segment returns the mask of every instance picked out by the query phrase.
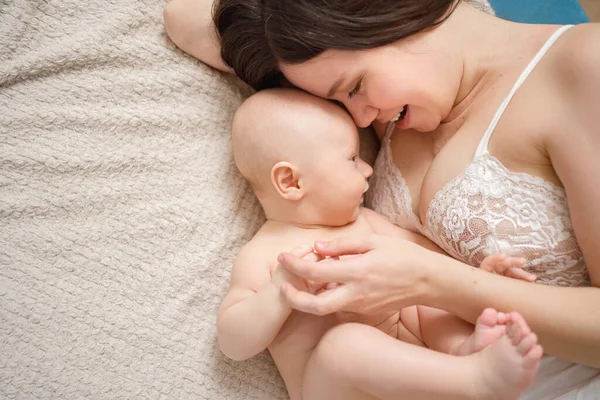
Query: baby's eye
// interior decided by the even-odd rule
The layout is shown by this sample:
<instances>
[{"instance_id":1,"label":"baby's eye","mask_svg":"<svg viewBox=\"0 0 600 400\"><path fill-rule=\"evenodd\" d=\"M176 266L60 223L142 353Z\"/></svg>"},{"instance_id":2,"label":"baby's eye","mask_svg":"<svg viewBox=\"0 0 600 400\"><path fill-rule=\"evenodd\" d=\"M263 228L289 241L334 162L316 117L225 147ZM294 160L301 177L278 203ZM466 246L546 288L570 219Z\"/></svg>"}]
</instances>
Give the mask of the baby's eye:
<instances>
[{"instance_id":1,"label":"baby's eye","mask_svg":"<svg viewBox=\"0 0 600 400\"><path fill-rule=\"evenodd\" d=\"M352 162L356 162L356 161L358 157L359 156L355 155L350 158L350 159Z\"/></svg>"}]
</instances>

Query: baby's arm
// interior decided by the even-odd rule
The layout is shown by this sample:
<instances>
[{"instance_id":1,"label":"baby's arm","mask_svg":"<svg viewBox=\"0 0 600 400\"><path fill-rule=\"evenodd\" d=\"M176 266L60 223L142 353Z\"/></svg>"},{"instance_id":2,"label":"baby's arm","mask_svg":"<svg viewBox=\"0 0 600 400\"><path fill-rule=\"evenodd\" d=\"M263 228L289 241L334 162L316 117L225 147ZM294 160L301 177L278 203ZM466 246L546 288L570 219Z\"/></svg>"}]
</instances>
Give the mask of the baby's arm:
<instances>
[{"instance_id":1,"label":"baby's arm","mask_svg":"<svg viewBox=\"0 0 600 400\"><path fill-rule=\"evenodd\" d=\"M290 314L292 310L280 292L280 283L293 280L286 275L287 271L280 268L271 276L267 255L272 253L252 243L244 247L236 259L233 266L229 291L219 309L217 320L218 339L222 352L228 357L235 360L245 360L259 353L269 346ZM296 255L304 256L312 251L309 247L305 250L295 250Z\"/></svg>"}]
</instances>

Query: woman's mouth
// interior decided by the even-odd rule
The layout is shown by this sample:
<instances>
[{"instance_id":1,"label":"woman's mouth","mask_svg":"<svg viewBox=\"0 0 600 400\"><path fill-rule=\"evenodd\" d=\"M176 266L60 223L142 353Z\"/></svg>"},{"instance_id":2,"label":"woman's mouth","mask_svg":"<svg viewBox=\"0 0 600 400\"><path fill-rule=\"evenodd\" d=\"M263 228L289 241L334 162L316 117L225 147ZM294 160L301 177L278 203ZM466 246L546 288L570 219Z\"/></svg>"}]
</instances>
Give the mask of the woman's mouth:
<instances>
[{"instance_id":1,"label":"woman's mouth","mask_svg":"<svg viewBox=\"0 0 600 400\"><path fill-rule=\"evenodd\" d=\"M412 124L411 121L411 114L408 105L405 105L395 118L391 120L397 128L403 130L410 129Z\"/></svg>"},{"instance_id":2,"label":"woman's mouth","mask_svg":"<svg viewBox=\"0 0 600 400\"><path fill-rule=\"evenodd\" d=\"M395 123L401 122L404 118L406 114L408 106L409 105L405 105L402 109L390 122Z\"/></svg>"}]
</instances>

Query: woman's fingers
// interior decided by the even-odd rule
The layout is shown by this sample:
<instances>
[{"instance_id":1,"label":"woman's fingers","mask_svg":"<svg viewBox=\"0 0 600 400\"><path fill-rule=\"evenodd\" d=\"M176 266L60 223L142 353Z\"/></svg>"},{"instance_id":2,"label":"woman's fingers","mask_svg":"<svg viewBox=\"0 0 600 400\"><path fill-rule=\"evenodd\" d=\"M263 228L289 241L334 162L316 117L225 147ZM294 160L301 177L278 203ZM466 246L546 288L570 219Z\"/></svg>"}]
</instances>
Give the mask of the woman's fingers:
<instances>
[{"instance_id":1,"label":"woman's fingers","mask_svg":"<svg viewBox=\"0 0 600 400\"><path fill-rule=\"evenodd\" d=\"M315 254L312 247L310 246L299 246L291 251L290 254L292 254L297 257L303 258L311 260L318 261L319 257ZM311 257L311 253L315 255Z\"/></svg>"},{"instance_id":2,"label":"woman's fingers","mask_svg":"<svg viewBox=\"0 0 600 400\"><path fill-rule=\"evenodd\" d=\"M331 282L345 282L349 276L350 266L350 260L339 260L324 262L315 262L301 258L292 253L283 253L278 256L278 260L281 265L292 273L309 281L322 283Z\"/></svg>"},{"instance_id":3,"label":"woman's fingers","mask_svg":"<svg viewBox=\"0 0 600 400\"><path fill-rule=\"evenodd\" d=\"M326 242L319 241L315 242L315 251L322 255L330 257L337 257L341 256L362 254L374 248L374 240L372 235L368 236L356 237L350 237L337 239Z\"/></svg>"},{"instance_id":4,"label":"woman's fingers","mask_svg":"<svg viewBox=\"0 0 600 400\"><path fill-rule=\"evenodd\" d=\"M320 316L326 315L344 309L351 302L351 297L346 286L342 285L330 290L326 290L318 294L312 294L298 290L290 284L285 284L281 286L281 291L292 308L302 312Z\"/></svg>"},{"instance_id":5,"label":"woman's fingers","mask_svg":"<svg viewBox=\"0 0 600 400\"><path fill-rule=\"evenodd\" d=\"M311 247L309 252L302 256L303 255L299 255L297 256L301 258L308 261L315 262L323 261L326 259L321 255L320 255L313 251L312 247ZM294 252L291 253L294 254Z\"/></svg>"}]
</instances>

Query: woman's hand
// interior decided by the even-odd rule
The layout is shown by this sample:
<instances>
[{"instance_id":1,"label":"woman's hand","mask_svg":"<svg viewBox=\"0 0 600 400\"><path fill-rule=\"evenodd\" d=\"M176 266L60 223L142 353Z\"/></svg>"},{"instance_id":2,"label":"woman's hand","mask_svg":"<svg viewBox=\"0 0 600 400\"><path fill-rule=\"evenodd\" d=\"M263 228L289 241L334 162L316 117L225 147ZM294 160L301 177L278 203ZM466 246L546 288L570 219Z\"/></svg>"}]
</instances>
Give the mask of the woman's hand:
<instances>
[{"instance_id":1,"label":"woman's hand","mask_svg":"<svg viewBox=\"0 0 600 400\"><path fill-rule=\"evenodd\" d=\"M315 242L315 252L326 257L343 257L338 260L334 259L327 262L316 262L302 259L289 253L282 253L278 258L279 264L296 275L314 283L337 283L326 290L314 294L297 290L293 285L285 284L281 286L281 290L293 308L311 314L324 315L340 311L363 313L371 313L418 304L421 298L426 292L426 285L428 274L428 264L435 264L435 257L439 255L406 240L387 236L370 235L365 237L337 239L331 242Z\"/></svg>"},{"instance_id":2,"label":"woman's hand","mask_svg":"<svg viewBox=\"0 0 600 400\"><path fill-rule=\"evenodd\" d=\"M326 288L327 284L311 282L285 268L279 263L272 274L271 282L280 289L282 285L291 285L296 291L307 292L313 294ZM302 246L296 248L289 253L292 256L307 262L325 262L324 257L314 252L312 246Z\"/></svg>"}]
</instances>

